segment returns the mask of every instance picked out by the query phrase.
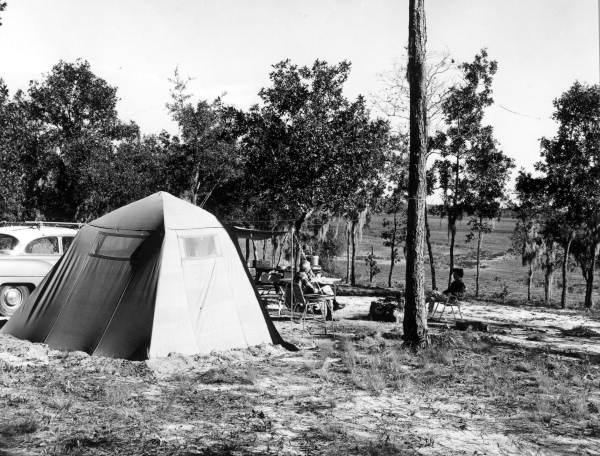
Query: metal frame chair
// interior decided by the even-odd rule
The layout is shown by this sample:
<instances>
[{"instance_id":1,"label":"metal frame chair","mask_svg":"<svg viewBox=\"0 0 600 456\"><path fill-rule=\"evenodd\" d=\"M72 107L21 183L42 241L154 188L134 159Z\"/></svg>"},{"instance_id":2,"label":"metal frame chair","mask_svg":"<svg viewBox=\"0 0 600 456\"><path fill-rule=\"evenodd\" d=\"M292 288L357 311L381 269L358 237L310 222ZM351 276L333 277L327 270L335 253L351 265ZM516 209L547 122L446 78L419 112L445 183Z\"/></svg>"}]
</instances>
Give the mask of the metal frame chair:
<instances>
[{"instance_id":1,"label":"metal frame chair","mask_svg":"<svg viewBox=\"0 0 600 456\"><path fill-rule=\"evenodd\" d=\"M291 286L287 286L285 290L285 295L284 300L285 306L291 310L292 320L295 313L299 314L303 325L303 330L306 330L306 320L312 317L312 321L319 321L324 324L325 335L327 332L327 326L330 321L332 328L332 333L336 332L333 315L333 296L321 294L308 294L303 292L300 284L295 283ZM320 314L315 313L315 307L319 307ZM328 313L331 317L331 320L327 320Z\"/></svg>"},{"instance_id":2,"label":"metal frame chair","mask_svg":"<svg viewBox=\"0 0 600 456\"><path fill-rule=\"evenodd\" d=\"M432 312L429 318L434 318L435 315L441 303L443 307L439 315L440 319L446 309L446 307L450 307L453 315L454 321L457 321L456 315L454 311L454 307L458 308L459 315L461 320L464 319L461 310L461 304L460 297L453 295L449 295L445 302L441 301L436 301Z\"/></svg>"}]
</instances>

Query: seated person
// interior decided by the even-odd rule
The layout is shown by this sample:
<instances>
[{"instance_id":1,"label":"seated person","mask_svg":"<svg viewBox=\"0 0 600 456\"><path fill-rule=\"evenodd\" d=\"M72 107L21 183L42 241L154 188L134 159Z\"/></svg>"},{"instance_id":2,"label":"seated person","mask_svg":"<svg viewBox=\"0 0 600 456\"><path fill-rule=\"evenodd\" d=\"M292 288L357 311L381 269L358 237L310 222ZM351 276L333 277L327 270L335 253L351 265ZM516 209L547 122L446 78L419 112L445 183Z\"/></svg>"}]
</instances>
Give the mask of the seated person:
<instances>
[{"instance_id":1,"label":"seated person","mask_svg":"<svg viewBox=\"0 0 600 456\"><path fill-rule=\"evenodd\" d=\"M299 281L303 293L308 294L318 294L334 296L334 293L330 285L320 285L316 282L317 276L312 270L309 262L305 260L301 265L301 269L297 276L297 280ZM333 310L338 310L344 307L344 305L340 304L333 298Z\"/></svg>"},{"instance_id":2,"label":"seated person","mask_svg":"<svg viewBox=\"0 0 600 456\"><path fill-rule=\"evenodd\" d=\"M452 299L458 300L462 298L467 288L462 280L465 271L461 268L453 268L453 280L448 288L441 293L436 290L432 290L428 296L427 301L429 304L429 312L432 312L436 302L446 303Z\"/></svg>"}]
</instances>

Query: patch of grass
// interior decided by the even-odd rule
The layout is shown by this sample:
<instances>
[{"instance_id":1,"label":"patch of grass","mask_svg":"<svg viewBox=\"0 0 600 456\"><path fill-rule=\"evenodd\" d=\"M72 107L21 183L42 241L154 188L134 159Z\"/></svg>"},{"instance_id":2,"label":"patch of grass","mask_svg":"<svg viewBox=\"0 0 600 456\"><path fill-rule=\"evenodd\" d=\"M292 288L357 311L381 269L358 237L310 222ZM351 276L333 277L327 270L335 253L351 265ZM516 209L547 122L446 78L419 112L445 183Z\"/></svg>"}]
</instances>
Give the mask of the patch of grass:
<instances>
[{"instance_id":1,"label":"patch of grass","mask_svg":"<svg viewBox=\"0 0 600 456\"><path fill-rule=\"evenodd\" d=\"M0 424L0 435L7 437L12 437L21 435L25 434L29 434L33 433L37 431L39 427L39 423L36 419L29 417L24 418L20 418L13 422L8 423Z\"/></svg>"},{"instance_id":2,"label":"patch of grass","mask_svg":"<svg viewBox=\"0 0 600 456\"><path fill-rule=\"evenodd\" d=\"M61 394L55 394L48 396L44 399L44 404L48 407L62 412L67 411L72 408L75 402L73 398L69 396Z\"/></svg>"},{"instance_id":3,"label":"patch of grass","mask_svg":"<svg viewBox=\"0 0 600 456\"><path fill-rule=\"evenodd\" d=\"M9 406L17 407L21 405L25 404L29 401L27 397L23 394L17 394L11 394L7 395L4 399L6 399L6 404Z\"/></svg>"},{"instance_id":4,"label":"patch of grass","mask_svg":"<svg viewBox=\"0 0 600 456\"><path fill-rule=\"evenodd\" d=\"M250 365L245 367L243 371L238 370L230 367L221 367L210 369L207 371L198 375L195 379L197 381L204 384L234 384L251 385L255 383L257 374L255 368Z\"/></svg>"},{"instance_id":5,"label":"patch of grass","mask_svg":"<svg viewBox=\"0 0 600 456\"><path fill-rule=\"evenodd\" d=\"M113 433L105 428L100 429L90 430L79 430L61 439L56 446L55 450L60 454L83 454L87 449L94 448L110 449L118 447L120 442Z\"/></svg>"},{"instance_id":6,"label":"patch of grass","mask_svg":"<svg viewBox=\"0 0 600 456\"><path fill-rule=\"evenodd\" d=\"M454 354L452 350L442 346L437 347L430 347L426 349L419 352L420 361L422 365L435 364L440 364L446 366L451 365L454 359Z\"/></svg>"},{"instance_id":7,"label":"patch of grass","mask_svg":"<svg viewBox=\"0 0 600 456\"><path fill-rule=\"evenodd\" d=\"M108 405L112 407L116 407L120 406L124 404L130 399L132 391L131 386L125 386L117 384L107 386L102 392L105 401Z\"/></svg>"}]
</instances>

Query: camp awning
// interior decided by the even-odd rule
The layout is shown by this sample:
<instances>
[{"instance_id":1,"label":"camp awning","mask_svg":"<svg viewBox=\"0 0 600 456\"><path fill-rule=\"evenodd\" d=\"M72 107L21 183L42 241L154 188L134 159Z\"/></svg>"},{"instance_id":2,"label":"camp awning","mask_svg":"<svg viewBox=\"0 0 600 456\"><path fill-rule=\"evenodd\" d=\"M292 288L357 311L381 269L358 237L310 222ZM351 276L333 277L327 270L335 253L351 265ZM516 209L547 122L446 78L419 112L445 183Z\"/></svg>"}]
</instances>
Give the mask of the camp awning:
<instances>
[{"instance_id":1,"label":"camp awning","mask_svg":"<svg viewBox=\"0 0 600 456\"><path fill-rule=\"evenodd\" d=\"M244 239L261 240L270 239L274 237L286 235L289 232L285 231L279 231L259 230L229 225L228 228L232 234L239 238Z\"/></svg>"}]
</instances>

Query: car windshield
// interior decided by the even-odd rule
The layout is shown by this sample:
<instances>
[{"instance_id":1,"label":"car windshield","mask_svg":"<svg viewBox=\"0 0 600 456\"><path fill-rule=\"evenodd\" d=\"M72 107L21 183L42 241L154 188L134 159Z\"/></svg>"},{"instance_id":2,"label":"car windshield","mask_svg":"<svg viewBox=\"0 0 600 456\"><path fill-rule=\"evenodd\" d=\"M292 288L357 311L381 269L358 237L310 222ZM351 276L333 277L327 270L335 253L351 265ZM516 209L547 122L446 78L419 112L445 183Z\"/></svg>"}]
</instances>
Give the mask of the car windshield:
<instances>
[{"instance_id":1,"label":"car windshield","mask_svg":"<svg viewBox=\"0 0 600 456\"><path fill-rule=\"evenodd\" d=\"M0 253L2 253L6 254L13 250L16 246L18 243L18 239L12 236L5 234L0 234Z\"/></svg>"}]
</instances>

